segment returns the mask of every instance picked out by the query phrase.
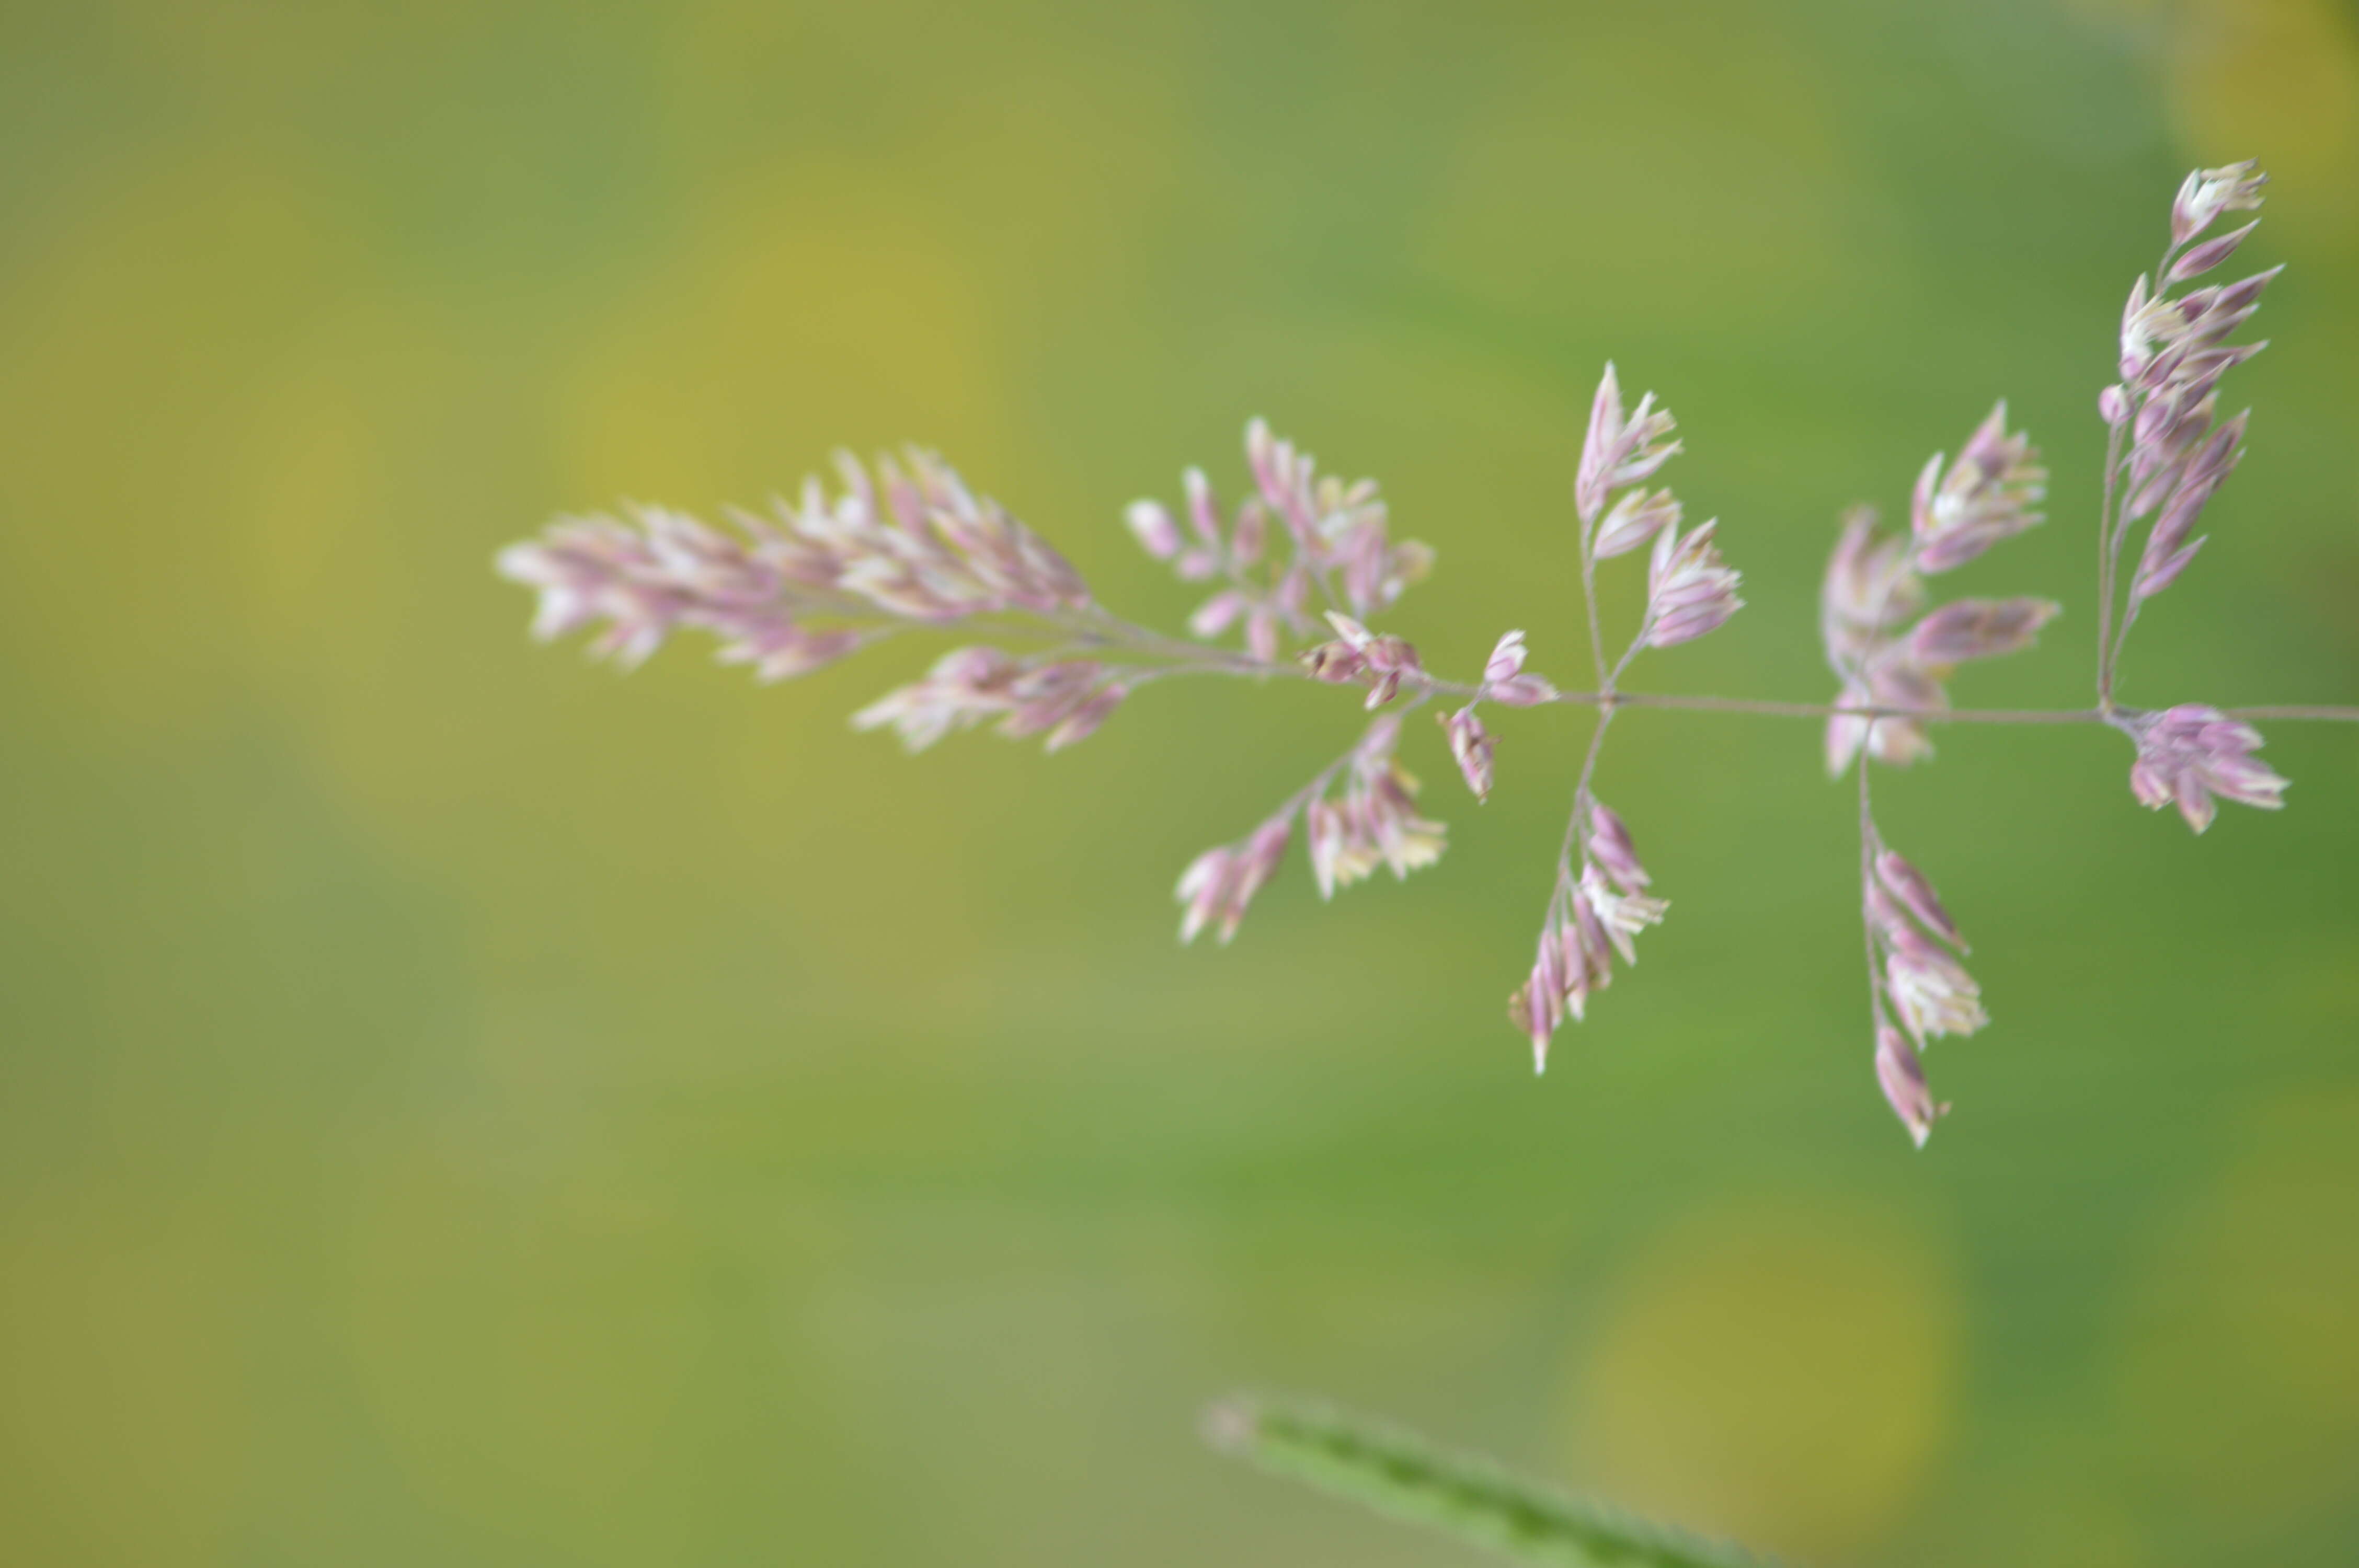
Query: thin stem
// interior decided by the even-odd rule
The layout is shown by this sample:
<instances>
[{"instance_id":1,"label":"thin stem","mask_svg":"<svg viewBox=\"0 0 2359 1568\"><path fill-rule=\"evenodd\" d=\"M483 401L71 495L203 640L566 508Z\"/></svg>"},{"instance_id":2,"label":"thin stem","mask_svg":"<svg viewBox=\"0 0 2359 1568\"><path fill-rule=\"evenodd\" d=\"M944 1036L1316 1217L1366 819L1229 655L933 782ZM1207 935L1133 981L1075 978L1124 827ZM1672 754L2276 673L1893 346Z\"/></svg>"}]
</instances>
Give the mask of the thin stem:
<instances>
[{"instance_id":1,"label":"thin stem","mask_svg":"<svg viewBox=\"0 0 2359 1568\"><path fill-rule=\"evenodd\" d=\"M1609 704L1614 687L1613 674L1608 671L1603 656L1600 619L1595 589L1595 558L1592 546L1592 527L1585 520L1580 529L1579 541L1583 596L1595 677L1600 691L1605 694Z\"/></svg>"},{"instance_id":2,"label":"thin stem","mask_svg":"<svg viewBox=\"0 0 2359 1568\"><path fill-rule=\"evenodd\" d=\"M2111 626L2115 590L2112 539L2124 430L2134 416L2134 409L2109 429L2098 534L2098 568L2099 605L2097 689L2101 708L2112 708L2113 664L2111 650ZM2125 399L2129 396L2125 383Z\"/></svg>"},{"instance_id":3,"label":"thin stem","mask_svg":"<svg viewBox=\"0 0 2359 1568\"><path fill-rule=\"evenodd\" d=\"M1611 701L1599 706L1593 734L1576 784L1571 811L1560 856L1560 875L1570 875L1576 849L1586 858L1587 807L1593 773L1601 754L1603 738L1616 709Z\"/></svg>"},{"instance_id":4,"label":"thin stem","mask_svg":"<svg viewBox=\"0 0 2359 1568\"><path fill-rule=\"evenodd\" d=\"M1875 857L1880 839L1872 816L1868 748L1861 746L1857 762L1861 873L1862 920L1871 1011L1872 1035L1884 1026L1884 981L1878 968L1875 926L1867 903L1868 892L1873 883Z\"/></svg>"}]
</instances>

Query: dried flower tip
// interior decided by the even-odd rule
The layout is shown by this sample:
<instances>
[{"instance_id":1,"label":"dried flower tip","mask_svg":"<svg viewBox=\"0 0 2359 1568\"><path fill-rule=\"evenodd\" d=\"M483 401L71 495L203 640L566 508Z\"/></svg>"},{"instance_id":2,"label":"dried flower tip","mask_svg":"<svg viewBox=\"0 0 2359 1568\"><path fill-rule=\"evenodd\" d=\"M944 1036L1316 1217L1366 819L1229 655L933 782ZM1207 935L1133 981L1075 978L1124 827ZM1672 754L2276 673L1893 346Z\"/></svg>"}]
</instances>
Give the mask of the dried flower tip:
<instances>
[{"instance_id":1,"label":"dried flower tip","mask_svg":"<svg viewBox=\"0 0 2359 1568\"><path fill-rule=\"evenodd\" d=\"M1214 925L1218 940L1225 946L1234 936L1250 902L1281 860L1291 832L1291 812L1264 822L1243 844L1217 848L1199 857L1181 875L1175 894L1185 906L1180 931L1182 943L1190 942L1207 924Z\"/></svg>"},{"instance_id":2,"label":"dried flower tip","mask_svg":"<svg viewBox=\"0 0 2359 1568\"><path fill-rule=\"evenodd\" d=\"M1912 502L1915 568L1929 574L1946 571L1974 558L1995 543L2027 530L2043 519L2033 508L2044 498L2046 474L2026 436L2006 430L2006 405L2002 399L1945 473L1939 453L1922 470Z\"/></svg>"},{"instance_id":3,"label":"dried flower tip","mask_svg":"<svg viewBox=\"0 0 2359 1568\"><path fill-rule=\"evenodd\" d=\"M1647 393L1635 411L1625 420L1615 369L1609 361L1597 390L1576 479L1576 511L1584 526L1595 524L1612 491L1645 481L1680 449L1680 442L1665 439L1676 427L1670 413L1654 408L1652 392Z\"/></svg>"},{"instance_id":4,"label":"dried flower tip","mask_svg":"<svg viewBox=\"0 0 2359 1568\"><path fill-rule=\"evenodd\" d=\"M1945 604L1922 619L1908 636L1908 655L1920 664L1937 666L2013 654L2033 645L2040 629L2062 611L2060 603L2030 598L2001 600L1965 600Z\"/></svg>"},{"instance_id":5,"label":"dried flower tip","mask_svg":"<svg viewBox=\"0 0 2359 1568\"><path fill-rule=\"evenodd\" d=\"M1169 560L1178 554L1181 546L1181 536L1169 511L1162 503L1150 500L1140 500L1131 503L1125 513L1125 522L1145 550L1157 560Z\"/></svg>"},{"instance_id":6,"label":"dried flower tip","mask_svg":"<svg viewBox=\"0 0 2359 1568\"><path fill-rule=\"evenodd\" d=\"M1966 950L1966 945L1928 879L1898 852L1886 849L1875 858L1875 881L1930 930L1961 950Z\"/></svg>"},{"instance_id":7,"label":"dried flower tip","mask_svg":"<svg viewBox=\"0 0 2359 1568\"><path fill-rule=\"evenodd\" d=\"M1950 1112L1950 1105L1933 1101L1917 1050L1901 1032L1887 1024L1878 1025L1875 1064L1878 1081L1890 1107L1909 1133L1916 1146L1921 1149L1928 1141L1934 1122Z\"/></svg>"},{"instance_id":8,"label":"dried flower tip","mask_svg":"<svg viewBox=\"0 0 2359 1568\"><path fill-rule=\"evenodd\" d=\"M2171 231L2174 243L2183 244L2201 232L2224 211L2256 211L2263 203L2262 190L2269 177L2258 171L2255 159L2226 166L2195 170L2188 174L2174 200L2171 218Z\"/></svg>"},{"instance_id":9,"label":"dried flower tip","mask_svg":"<svg viewBox=\"0 0 2359 1568\"><path fill-rule=\"evenodd\" d=\"M1345 642L1339 641L1318 644L1303 652L1299 659L1315 679L1333 684L1343 684L1356 678L1367 669L1367 662L1364 654Z\"/></svg>"},{"instance_id":10,"label":"dried flower tip","mask_svg":"<svg viewBox=\"0 0 2359 1568\"><path fill-rule=\"evenodd\" d=\"M1502 634L1486 662L1484 676L1484 684L1494 684L1509 680L1520 672L1526 661L1525 633L1520 630L1513 630Z\"/></svg>"},{"instance_id":11,"label":"dried flower tip","mask_svg":"<svg viewBox=\"0 0 2359 1568\"><path fill-rule=\"evenodd\" d=\"M1650 566L1646 642L1653 647L1668 647L1705 635L1728 621L1745 603L1736 594L1741 574L1727 567L1713 544L1717 519L1708 521L1682 536L1674 525L1666 527L1657 537Z\"/></svg>"},{"instance_id":12,"label":"dried flower tip","mask_svg":"<svg viewBox=\"0 0 2359 1568\"><path fill-rule=\"evenodd\" d=\"M1667 526L1677 526L1683 508L1668 489L1649 493L1642 489L1631 489L1621 496L1598 529L1592 549L1593 558L1603 559L1627 553L1647 545Z\"/></svg>"},{"instance_id":13,"label":"dried flower tip","mask_svg":"<svg viewBox=\"0 0 2359 1568\"><path fill-rule=\"evenodd\" d=\"M2192 830L2203 833L2215 816L2214 795L2263 809L2279 809L2288 782L2253 756L2264 742L2258 731L2207 706L2181 705L2161 712L2142 715L2130 721L2139 750L2129 777L2135 796L2150 809L2174 803Z\"/></svg>"},{"instance_id":14,"label":"dried flower tip","mask_svg":"<svg viewBox=\"0 0 2359 1568\"><path fill-rule=\"evenodd\" d=\"M1335 681L1345 680L1364 672L1375 676L1365 706L1371 711L1393 698L1406 676L1423 673L1415 647L1396 635L1374 633L1357 621L1338 611L1328 611L1326 618L1341 637L1340 652L1329 653L1337 643L1312 650L1304 660L1318 679Z\"/></svg>"},{"instance_id":15,"label":"dried flower tip","mask_svg":"<svg viewBox=\"0 0 2359 1568\"><path fill-rule=\"evenodd\" d=\"M1493 787L1495 741L1475 715L1471 705L1447 716L1437 713L1435 717L1445 731L1451 753L1468 787L1479 800L1486 802Z\"/></svg>"},{"instance_id":16,"label":"dried flower tip","mask_svg":"<svg viewBox=\"0 0 2359 1568\"><path fill-rule=\"evenodd\" d=\"M1593 798L1589 805L1590 819L1589 851L1598 863L1626 892L1634 892L1650 884L1651 880L1639 860L1623 820L1608 807Z\"/></svg>"}]
</instances>

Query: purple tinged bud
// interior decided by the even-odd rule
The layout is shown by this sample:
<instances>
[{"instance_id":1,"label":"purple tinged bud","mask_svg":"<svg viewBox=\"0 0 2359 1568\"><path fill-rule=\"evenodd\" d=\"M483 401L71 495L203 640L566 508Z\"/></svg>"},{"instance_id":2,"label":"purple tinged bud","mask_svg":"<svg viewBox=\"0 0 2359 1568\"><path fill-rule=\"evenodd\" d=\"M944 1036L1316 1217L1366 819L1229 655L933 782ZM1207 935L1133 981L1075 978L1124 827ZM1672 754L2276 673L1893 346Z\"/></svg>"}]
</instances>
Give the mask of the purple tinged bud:
<instances>
[{"instance_id":1,"label":"purple tinged bud","mask_svg":"<svg viewBox=\"0 0 2359 1568\"><path fill-rule=\"evenodd\" d=\"M1486 662L1484 676L1485 684L1504 682L1516 676L1526 661L1525 633L1520 630L1513 630L1502 634Z\"/></svg>"},{"instance_id":2,"label":"purple tinged bud","mask_svg":"<svg viewBox=\"0 0 2359 1568\"><path fill-rule=\"evenodd\" d=\"M1924 617L1908 635L1909 656L1924 665L1947 665L1969 660L2010 654L2033 645L2039 630L2062 611L2060 604L2027 597L2005 600L1963 600L1946 604Z\"/></svg>"},{"instance_id":3,"label":"purple tinged bud","mask_svg":"<svg viewBox=\"0 0 2359 1568\"><path fill-rule=\"evenodd\" d=\"M2253 755L2263 744L2259 732L2205 705L2181 705L2161 712L2142 715L2131 722L2139 750L2129 776L2134 795L2150 809L2174 804L2193 831L2203 833L2216 815L2215 795L2263 809L2279 809L2288 783Z\"/></svg>"},{"instance_id":4,"label":"purple tinged bud","mask_svg":"<svg viewBox=\"0 0 2359 1568\"><path fill-rule=\"evenodd\" d=\"M1178 528L1169 510L1159 503L1142 499L1130 504L1125 513L1125 522L1142 546L1153 558L1168 561L1179 553L1181 542Z\"/></svg>"},{"instance_id":5,"label":"purple tinged bud","mask_svg":"<svg viewBox=\"0 0 2359 1568\"><path fill-rule=\"evenodd\" d=\"M1968 948L1929 881L1908 860L1887 848L1875 857L1875 869L1878 881L1929 929L1962 951Z\"/></svg>"},{"instance_id":6,"label":"purple tinged bud","mask_svg":"<svg viewBox=\"0 0 2359 1568\"><path fill-rule=\"evenodd\" d=\"M1639 860L1623 820L1611 809L1593 799L1590 806L1591 824L1589 849L1596 862L1618 883L1625 892L1635 893L1651 883L1651 879Z\"/></svg>"},{"instance_id":7,"label":"purple tinged bud","mask_svg":"<svg viewBox=\"0 0 2359 1568\"><path fill-rule=\"evenodd\" d=\"M1935 1121L1949 1112L1950 1106L1933 1101L1917 1049L1900 1031L1887 1024L1878 1024L1875 1064L1878 1081L1891 1108L1908 1130L1917 1147L1924 1148Z\"/></svg>"},{"instance_id":8,"label":"purple tinged bud","mask_svg":"<svg viewBox=\"0 0 2359 1568\"><path fill-rule=\"evenodd\" d=\"M2129 403L2125 390L2121 384L2115 384L2106 387L2099 395L2098 408L2102 418L2110 427L2120 427L2129 416Z\"/></svg>"},{"instance_id":9,"label":"purple tinged bud","mask_svg":"<svg viewBox=\"0 0 2359 1568\"><path fill-rule=\"evenodd\" d=\"M2150 566L2142 561L2130 590L2133 598L2142 600L2158 595L2172 585L2209 539L2205 536L2200 536L2179 549L2162 557Z\"/></svg>"},{"instance_id":10,"label":"purple tinged bud","mask_svg":"<svg viewBox=\"0 0 2359 1568\"><path fill-rule=\"evenodd\" d=\"M1201 581L1208 579L1216 575L1220 569L1220 559L1214 552L1202 549L1193 549L1181 554L1177 562L1177 574L1184 581Z\"/></svg>"},{"instance_id":11,"label":"purple tinged bud","mask_svg":"<svg viewBox=\"0 0 2359 1568\"><path fill-rule=\"evenodd\" d=\"M2180 282L2194 278L2222 264L2258 225L2256 220L2231 232L2191 247L2174 263L2169 274L2169 282Z\"/></svg>"}]
</instances>

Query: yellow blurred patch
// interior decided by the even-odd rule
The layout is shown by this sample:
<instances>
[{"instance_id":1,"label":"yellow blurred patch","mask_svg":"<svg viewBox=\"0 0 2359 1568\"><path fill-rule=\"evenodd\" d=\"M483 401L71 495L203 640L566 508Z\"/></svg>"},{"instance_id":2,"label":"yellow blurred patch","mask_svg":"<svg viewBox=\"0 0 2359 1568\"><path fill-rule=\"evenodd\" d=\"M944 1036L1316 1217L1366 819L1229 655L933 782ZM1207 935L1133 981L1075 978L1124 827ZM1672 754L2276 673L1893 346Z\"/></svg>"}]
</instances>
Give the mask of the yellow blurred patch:
<instances>
[{"instance_id":1,"label":"yellow blurred patch","mask_svg":"<svg viewBox=\"0 0 2359 1568\"><path fill-rule=\"evenodd\" d=\"M1803 1559L1840 1560L1859 1552L1904 1517L1947 1433L1959 1374L1960 1307L1940 1250L1892 1212L1854 1203L1796 1198L1752 1202L1704 1214L1659 1238L1638 1263L1582 1358L1569 1393L1570 1470L1582 1487L1654 1514L1696 1523Z\"/></svg>"},{"instance_id":2,"label":"yellow blurred patch","mask_svg":"<svg viewBox=\"0 0 2359 1568\"><path fill-rule=\"evenodd\" d=\"M976 282L964 273L946 234L897 212L892 190L847 171L798 166L772 169L737 185L634 299L616 308L556 394L564 411L560 438L569 505L595 508L623 495L711 514L724 499L757 506L767 494L789 491L838 445L860 449L915 439L946 447L954 463L993 428L995 374Z\"/></svg>"}]
</instances>

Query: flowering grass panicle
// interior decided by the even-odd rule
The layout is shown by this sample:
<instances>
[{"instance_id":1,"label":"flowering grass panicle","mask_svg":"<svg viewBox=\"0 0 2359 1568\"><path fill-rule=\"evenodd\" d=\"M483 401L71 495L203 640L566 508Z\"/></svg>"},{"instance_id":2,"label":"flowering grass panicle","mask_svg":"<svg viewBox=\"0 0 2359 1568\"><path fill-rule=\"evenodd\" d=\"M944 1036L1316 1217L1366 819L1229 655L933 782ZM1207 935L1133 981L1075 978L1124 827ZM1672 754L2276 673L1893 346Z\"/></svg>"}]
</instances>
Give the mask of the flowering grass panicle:
<instances>
[{"instance_id":1,"label":"flowering grass panicle","mask_svg":"<svg viewBox=\"0 0 2359 1568\"><path fill-rule=\"evenodd\" d=\"M1820 590L1820 641L1839 688L1832 705L1641 693L1622 685L1637 656L1709 635L1745 606L1713 520L1687 527L1682 503L1656 479L1682 444L1652 391L1627 408L1613 363L1602 373L1573 470L1571 533L1591 664L1589 689L1569 689L1528 668L1526 633L1506 632L1471 681L1441 675L1380 620L1433 565L1427 546L1394 537L1389 509L1374 480L1343 482L1256 418L1245 429L1246 491L1227 506L1200 468L1183 471L1181 502L1134 501L1122 519L1139 546L1189 584L1209 585L1176 636L1124 618L1097 601L1063 556L928 451L838 465L838 478L723 529L661 507L561 521L497 557L501 573L538 591L537 636L592 631L591 653L630 668L683 629L712 635L722 656L771 681L803 674L896 634L956 627L963 643L853 715L856 729L891 730L913 752L980 726L1059 749L1084 739L1146 687L1182 676L1303 680L1353 687L1366 718L1353 741L1243 838L1202 852L1180 876L1180 936L1230 938L1299 836L1321 897L1386 869L1398 879L1440 859L1448 830L1418 812L1419 784L1399 760L1404 714L1430 702L1458 773L1479 802L1497 786L1500 741L1479 710L1584 708L1593 712L1531 965L1508 1010L1542 1067L1555 1032L1636 957L1636 936L1666 916L1625 824L1593 791L1609 729L1622 709L1645 706L1819 719L1831 773L1857 773L1863 925L1875 1077L1887 1106L1919 1146L1950 1107L1933 1098L1923 1059L1933 1040L1978 1033L1989 1021L1960 932L1925 875L1881 839L1872 810L1872 766L1926 760L1936 724L2105 724L2131 741L2133 795L2205 830L2220 799L2277 809L2288 783L2260 761L2254 716L2359 721L2358 708L2138 709L2117 699L2120 656L2140 609L2180 579L2206 541L2194 531L2244 453L2248 415L2219 415L2220 380L2265 345L2236 340L2278 269L2223 285L2200 282L2248 240L2255 223L2206 238L2223 213L2257 211L2266 178L2248 163L2194 171L2177 192L2161 263L2133 284L2118 331L2119 380L2097 399L2107 434L2098 526L2097 706L2005 711L1953 708L1948 685L1962 665L2027 651L2061 607L2033 595L1933 601L1930 581L2041 523L2047 476L2039 454L1997 403L1952 461L1938 454L1918 474L1905 529L1886 533L1865 506L1846 514ZM1644 607L1623 651L1609 660L1596 579L1601 563L1648 550Z\"/></svg>"}]
</instances>

